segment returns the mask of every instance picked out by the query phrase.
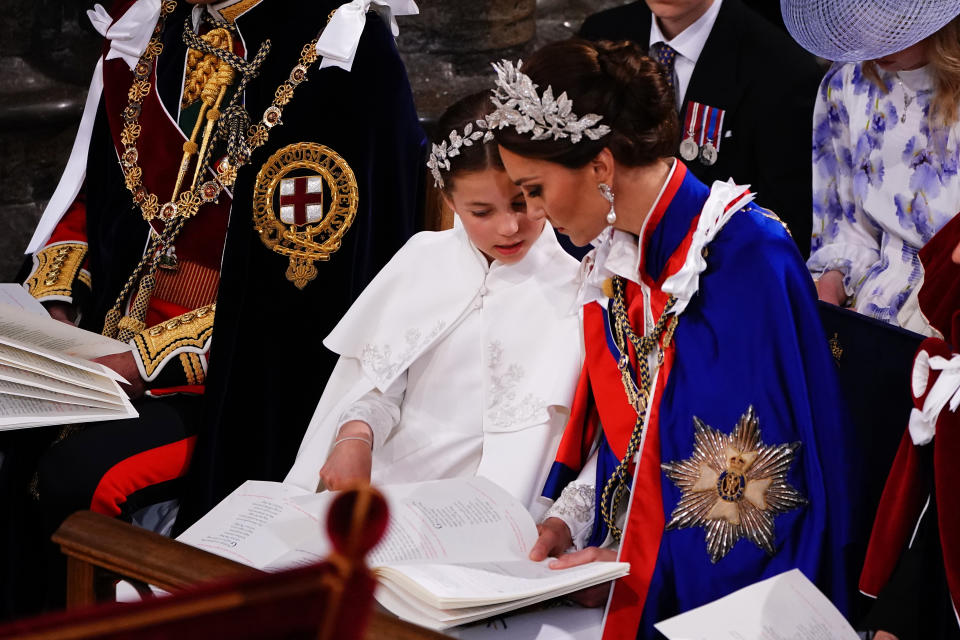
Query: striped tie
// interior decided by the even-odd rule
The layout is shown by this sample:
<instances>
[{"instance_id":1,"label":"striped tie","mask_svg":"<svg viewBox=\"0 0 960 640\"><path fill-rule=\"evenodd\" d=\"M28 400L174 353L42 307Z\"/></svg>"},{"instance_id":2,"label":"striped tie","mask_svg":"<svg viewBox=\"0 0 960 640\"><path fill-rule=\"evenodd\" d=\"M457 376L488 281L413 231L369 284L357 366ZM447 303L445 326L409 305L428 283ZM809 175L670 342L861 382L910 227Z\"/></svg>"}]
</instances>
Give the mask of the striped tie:
<instances>
[{"instance_id":1,"label":"striped tie","mask_svg":"<svg viewBox=\"0 0 960 640\"><path fill-rule=\"evenodd\" d=\"M651 57L661 64L665 71L668 83L674 89L674 68L677 51L664 42L657 42L651 46L650 51Z\"/></svg>"}]
</instances>

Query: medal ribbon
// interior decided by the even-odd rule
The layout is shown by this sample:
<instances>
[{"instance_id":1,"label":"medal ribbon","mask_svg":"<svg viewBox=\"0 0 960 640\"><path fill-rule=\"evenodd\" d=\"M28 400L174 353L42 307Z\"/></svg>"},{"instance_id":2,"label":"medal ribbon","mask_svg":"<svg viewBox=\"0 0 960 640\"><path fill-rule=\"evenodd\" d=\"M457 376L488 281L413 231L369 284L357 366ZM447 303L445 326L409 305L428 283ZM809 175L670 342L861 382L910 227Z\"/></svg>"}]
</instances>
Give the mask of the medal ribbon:
<instances>
[{"instance_id":1,"label":"medal ribbon","mask_svg":"<svg viewBox=\"0 0 960 640\"><path fill-rule=\"evenodd\" d=\"M690 100L687 107L684 127L685 133L685 139L694 139L698 132L695 128L697 124L700 104Z\"/></svg>"}]
</instances>

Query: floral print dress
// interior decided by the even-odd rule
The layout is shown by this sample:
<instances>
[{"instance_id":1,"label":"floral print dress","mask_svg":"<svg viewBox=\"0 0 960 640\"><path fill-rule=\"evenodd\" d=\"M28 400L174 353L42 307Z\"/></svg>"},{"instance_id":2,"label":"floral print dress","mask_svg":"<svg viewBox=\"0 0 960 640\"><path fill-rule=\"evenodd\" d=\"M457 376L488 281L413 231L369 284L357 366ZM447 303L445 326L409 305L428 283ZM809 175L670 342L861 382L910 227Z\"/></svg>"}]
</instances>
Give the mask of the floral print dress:
<instances>
[{"instance_id":1,"label":"floral print dress","mask_svg":"<svg viewBox=\"0 0 960 640\"><path fill-rule=\"evenodd\" d=\"M918 309L916 293L924 277L917 251L960 210L960 179L958 175L958 125L932 127L928 116L935 88L929 68L880 74L886 92L864 75L861 64L835 64L823 79L814 116L813 153L813 236L808 268L815 278L830 270L842 271L850 306L860 313L925 334L935 333Z\"/></svg>"}]
</instances>

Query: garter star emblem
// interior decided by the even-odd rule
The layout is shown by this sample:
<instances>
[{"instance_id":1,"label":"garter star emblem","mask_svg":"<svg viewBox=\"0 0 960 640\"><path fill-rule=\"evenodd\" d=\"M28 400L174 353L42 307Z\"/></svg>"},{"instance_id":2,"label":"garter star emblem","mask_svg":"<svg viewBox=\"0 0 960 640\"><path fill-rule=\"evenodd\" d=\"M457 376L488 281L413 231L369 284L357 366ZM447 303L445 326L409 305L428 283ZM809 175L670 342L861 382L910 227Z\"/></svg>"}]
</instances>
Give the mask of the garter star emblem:
<instances>
[{"instance_id":1,"label":"garter star emblem","mask_svg":"<svg viewBox=\"0 0 960 640\"><path fill-rule=\"evenodd\" d=\"M683 493L665 529L672 529L703 526L706 532L707 551L712 562L716 563L726 555L740 538L746 538L771 555L774 551L774 516L806 504L806 499L785 480L800 443L765 445L761 440L759 422L751 406L729 435L721 433L694 417L695 437L693 454L689 459L660 465L666 474Z\"/></svg>"},{"instance_id":2,"label":"garter star emblem","mask_svg":"<svg viewBox=\"0 0 960 640\"><path fill-rule=\"evenodd\" d=\"M358 185L353 171L343 158L330 148L316 143L299 143L283 147L271 156L258 173L253 194L253 222L262 242L271 250L290 259L285 277L301 290L318 275L315 261L325 261L340 248L342 240L355 218L359 202Z\"/></svg>"}]
</instances>

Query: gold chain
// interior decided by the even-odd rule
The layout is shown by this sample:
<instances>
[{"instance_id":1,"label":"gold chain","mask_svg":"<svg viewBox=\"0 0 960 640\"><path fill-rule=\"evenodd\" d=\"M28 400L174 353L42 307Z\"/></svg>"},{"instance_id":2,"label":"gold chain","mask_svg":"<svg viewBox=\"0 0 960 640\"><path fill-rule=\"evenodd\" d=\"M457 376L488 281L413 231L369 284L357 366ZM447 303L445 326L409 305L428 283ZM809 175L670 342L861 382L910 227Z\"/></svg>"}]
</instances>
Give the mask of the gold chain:
<instances>
[{"instance_id":1,"label":"gold chain","mask_svg":"<svg viewBox=\"0 0 960 640\"><path fill-rule=\"evenodd\" d=\"M631 326L627 310L624 278L618 276L613 279L612 316L612 333L620 355L618 366L626 395L637 416L628 444L627 451L605 484L600 503L601 515L615 541L621 540L622 530L616 524L616 516L627 485L626 475L630 462L639 448L650 398L652 382L648 358L663 337L663 343L658 355L658 366L663 362L663 352L670 344L678 322L678 316L669 313L676 301L674 296L669 296L663 312L650 335L638 336ZM631 344L637 356L637 381L630 375L628 350Z\"/></svg>"},{"instance_id":2,"label":"gold chain","mask_svg":"<svg viewBox=\"0 0 960 640\"><path fill-rule=\"evenodd\" d=\"M103 335L126 341L145 328L144 321L155 284L155 274L158 258L173 244L186 219L194 215L202 204L216 200L224 186L232 186L236 179L237 170L247 162L252 152L267 142L270 129L281 124L282 108L292 100L296 87L307 80L307 72L319 57L316 50L319 34L303 47L298 63L287 78L277 89L272 103L264 112L261 122L249 128L246 140L249 151L235 163L223 160L218 168L218 178L185 191L161 207L157 196L148 192L142 182L143 171L138 162L137 142L141 132L139 120L143 101L152 88L149 81L156 59L164 49L161 40L166 19L176 8L177 0L165 0L151 39L134 70L134 80L128 92L128 104L122 113L125 124L120 137L125 149L120 158L126 185L146 221L160 217L168 222L161 235L152 231L148 248L124 285L113 306L105 316ZM140 282L129 316L121 317L121 308L146 267L147 272ZM198 168L195 177L205 172L209 162L198 156ZM212 121L220 115L215 105L206 116ZM206 156L212 146L208 132L205 136ZM190 145L196 144L188 140L183 151Z\"/></svg>"}]
</instances>

